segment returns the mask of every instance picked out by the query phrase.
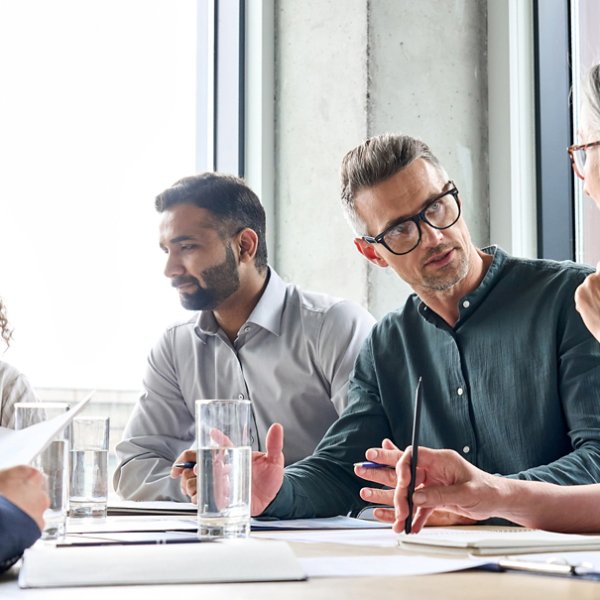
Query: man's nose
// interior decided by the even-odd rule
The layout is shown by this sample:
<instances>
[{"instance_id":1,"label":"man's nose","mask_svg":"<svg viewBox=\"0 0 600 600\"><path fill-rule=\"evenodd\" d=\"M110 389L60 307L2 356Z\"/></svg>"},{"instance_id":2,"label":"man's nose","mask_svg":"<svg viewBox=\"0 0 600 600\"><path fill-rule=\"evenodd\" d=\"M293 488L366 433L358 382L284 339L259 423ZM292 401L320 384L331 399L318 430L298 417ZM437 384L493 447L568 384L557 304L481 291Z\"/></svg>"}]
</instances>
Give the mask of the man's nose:
<instances>
[{"instance_id":1,"label":"man's nose","mask_svg":"<svg viewBox=\"0 0 600 600\"><path fill-rule=\"evenodd\" d=\"M164 270L164 274L166 277L171 278L184 274L185 270L181 261L177 258L175 254L169 253L167 257Z\"/></svg>"},{"instance_id":2,"label":"man's nose","mask_svg":"<svg viewBox=\"0 0 600 600\"><path fill-rule=\"evenodd\" d=\"M438 245L443 238L443 230L438 229L433 227L426 222L421 220L420 224L421 232L421 245L428 247L434 247Z\"/></svg>"}]
</instances>

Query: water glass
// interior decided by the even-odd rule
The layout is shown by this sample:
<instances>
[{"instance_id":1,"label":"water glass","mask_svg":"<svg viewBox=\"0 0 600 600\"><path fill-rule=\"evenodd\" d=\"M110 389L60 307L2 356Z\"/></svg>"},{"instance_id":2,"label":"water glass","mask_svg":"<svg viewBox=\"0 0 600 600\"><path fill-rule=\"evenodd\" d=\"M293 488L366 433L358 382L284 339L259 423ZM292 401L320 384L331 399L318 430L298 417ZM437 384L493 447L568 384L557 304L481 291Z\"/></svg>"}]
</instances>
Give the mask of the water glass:
<instances>
[{"instance_id":1,"label":"water glass","mask_svg":"<svg viewBox=\"0 0 600 600\"><path fill-rule=\"evenodd\" d=\"M91 517L96 518L105 518L107 509L108 479L109 417L78 417L73 420L71 427L70 482L69 515L73 518Z\"/></svg>"},{"instance_id":2,"label":"water glass","mask_svg":"<svg viewBox=\"0 0 600 600\"><path fill-rule=\"evenodd\" d=\"M50 540L64 537L69 495L68 489L69 483L69 473L68 456L69 442L64 430L53 438L48 447L31 464L40 470L46 477L47 490L50 500L50 506L44 513L45 526L42 535L42 539ZM26 403L15 403L15 429L19 430L55 417L67 411L70 406L66 403L54 402Z\"/></svg>"},{"instance_id":3,"label":"water glass","mask_svg":"<svg viewBox=\"0 0 600 600\"><path fill-rule=\"evenodd\" d=\"M197 464L198 531L199 537L218 538L231 538L248 537L250 530L251 437L250 433L252 409L250 400L197 400L196 405Z\"/></svg>"}]
</instances>

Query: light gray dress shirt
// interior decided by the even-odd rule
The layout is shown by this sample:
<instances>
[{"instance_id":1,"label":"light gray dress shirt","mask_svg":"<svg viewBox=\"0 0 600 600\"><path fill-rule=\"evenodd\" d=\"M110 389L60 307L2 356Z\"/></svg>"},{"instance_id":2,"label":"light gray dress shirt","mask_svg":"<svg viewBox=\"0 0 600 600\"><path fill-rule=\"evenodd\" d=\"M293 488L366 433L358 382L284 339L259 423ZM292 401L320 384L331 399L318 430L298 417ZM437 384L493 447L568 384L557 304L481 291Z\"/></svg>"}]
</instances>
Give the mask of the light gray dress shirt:
<instances>
[{"instance_id":1,"label":"light gray dress shirt","mask_svg":"<svg viewBox=\"0 0 600 600\"><path fill-rule=\"evenodd\" d=\"M367 311L352 302L301 290L293 284L287 284L271 269L268 283L260 300L232 344L209 310L195 313L193 318L168 329L150 354L144 384L144 392L136 405L116 451L120 461L114 476L115 489L124 498L139 500L189 500L180 490L179 481L170 479L169 472L174 461L182 451L194 447L195 431L194 414L195 400L215 398L246 398L252 401L255 424L254 449L263 450L267 429L274 422L280 422L285 428L284 451L287 465L310 455L329 427L346 405L348 380L359 350L375 321Z\"/></svg>"}]
</instances>

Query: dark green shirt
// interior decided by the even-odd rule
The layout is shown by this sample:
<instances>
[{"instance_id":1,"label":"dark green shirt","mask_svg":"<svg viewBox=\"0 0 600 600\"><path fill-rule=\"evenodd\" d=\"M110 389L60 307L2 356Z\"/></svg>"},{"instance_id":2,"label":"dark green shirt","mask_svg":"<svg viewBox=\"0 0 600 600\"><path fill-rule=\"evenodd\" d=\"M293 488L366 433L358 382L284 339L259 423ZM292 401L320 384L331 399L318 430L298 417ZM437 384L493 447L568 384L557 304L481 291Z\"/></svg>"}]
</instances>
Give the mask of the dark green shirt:
<instances>
[{"instance_id":1,"label":"dark green shirt","mask_svg":"<svg viewBox=\"0 0 600 600\"><path fill-rule=\"evenodd\" d=\"M460 320L451 328L413 293L403 307L380 320L363 346L351 377L347 409L331 427L312 456L287 468L282 489L264 514L287 518L343 514L364 506L357 494L365 482L353 474L352 463L364 460L365 449L379 446L386 436L402 449L411 443L414 392L419 375L423 377L424 390L420 445L453 449L484 471L518 478L565 484L600 483L600 344L590 335L575 308L574 291L592 270L574 263L512 258L496 247L485 249L494 258L479 287L459 301Z\"/></svg>"}]
</instances>

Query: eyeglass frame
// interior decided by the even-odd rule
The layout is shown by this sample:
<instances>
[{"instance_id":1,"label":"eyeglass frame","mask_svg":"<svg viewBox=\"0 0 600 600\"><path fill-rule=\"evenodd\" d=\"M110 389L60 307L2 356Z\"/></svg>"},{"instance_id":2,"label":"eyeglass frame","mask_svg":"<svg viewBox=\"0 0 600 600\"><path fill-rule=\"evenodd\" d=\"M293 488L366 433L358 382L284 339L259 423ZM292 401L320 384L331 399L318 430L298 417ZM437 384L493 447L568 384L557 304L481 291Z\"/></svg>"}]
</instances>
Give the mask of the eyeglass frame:
<instances>
[{"instance_id":1,"label":"eyeglass frame","mask_svg":"<svg viewBox=\"0 0 600 600\"><path fill-rule=\"evenodd\" d=\"M462 214L461 205L459 198L459 192L453 181L449 180L445 185L450 184L452 187L436 196L429 201L420 212L414 215L402 218L388 227L378 235L374 236L362 235L361 239L370 244L380 244L393 254L399 256L405 255L413 251L420 244L422 237L422 233L420 221L422 221L433 229L440 230L444 230L449 228L456 224ZM417 228L418 234L418 239L414 246L409 250L405 252L397 252L391 249L384 240L385 235L391 230L403 223L409 221L414 222ZM436 202L448 194L452 195L458 207L458 214L455 220L449 225L442 227L435 226L429 222L425 216L425 212Z\"/></svg>"},{"instance_id":2,"label":"eyeglass frame","mask_svg":"<svg viewBox=\"0 0 600 600\"><path fill-rule=\"evenodd\" d=\"M600 141L593 142L582 144L575 144L568 147L567 151L570 157L573 170L577 176L582 180L586 179L585 178L584 174L579 171L575 157L575 153L582 150L586 152L588 148L600 146Z\"/></svg>"}]
</instances>

